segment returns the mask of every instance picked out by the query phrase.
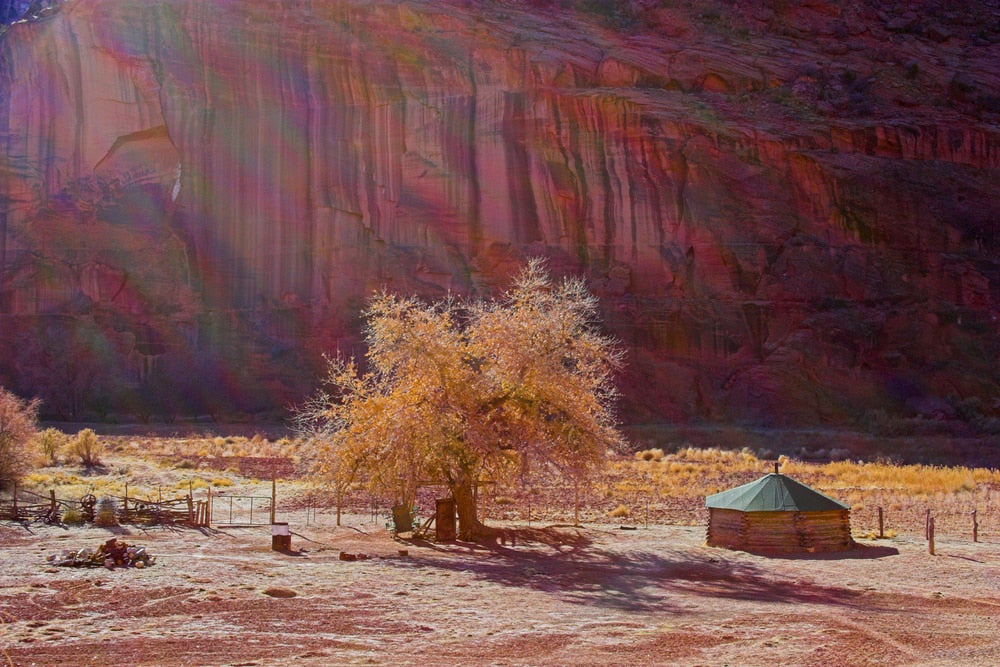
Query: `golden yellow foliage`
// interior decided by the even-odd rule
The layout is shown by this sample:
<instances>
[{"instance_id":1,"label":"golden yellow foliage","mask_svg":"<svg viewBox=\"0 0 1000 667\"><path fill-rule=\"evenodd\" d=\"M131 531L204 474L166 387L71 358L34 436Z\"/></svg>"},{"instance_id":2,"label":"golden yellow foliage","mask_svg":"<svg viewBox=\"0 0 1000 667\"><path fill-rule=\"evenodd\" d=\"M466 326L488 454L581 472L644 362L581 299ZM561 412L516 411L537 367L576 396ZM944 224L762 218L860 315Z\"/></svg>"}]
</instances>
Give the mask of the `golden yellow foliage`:
<instances>
[{"instance_id":1,"label":"golden yellow foliage","mask_svg":"<svg viewBox=\"0 0 1000 667\"><path fill-rule=\"evenodd\" d=\"M35 436L37 415L39 404L38 400L26 401L0 387L0 489L16 484L20 478L29 468L32 457L29 444Z\"/></svg>"},{"instance_id":2,"label":"golden yellow foliage","mask_svg":"<svg viewBox=\"0 0 1000 667\"><path fill-rule=\"evenodd\" d=\"M87 467L92 467L100 465L104 447L100 440L92 429L87 428L80 431L77 434L70 442L69 447L70 454L75 457L79 458L81 464Z\"/></svg>"},{"instance_id":3,"label":"golden yellow foliage","mask_svg":"<svg viewBox=\"0 0 1000 667\"><path fill-rule=\"evenodd\" d=\"M551 466L569 478L583 480L603 463L607 450L623 443L609 408L616 394L611 377L622 361L616 344L596 330L597 301L578 280L554 284L541 262L534 261L519 275L511 291L498 301L462 303L450 298L434 304L383 294L375 296L366 312L369 373L360 374L354 360L329 359L326 391L317 395L299 414L299 430L316 445L316 473L341 489L361 480L374 492L393 495L402 504L412 504L419 482L429 480L448 485L457 501L461 531L471 536L479 527L472 485L483 478L502 485L529 474L533 466Z\"/></svg>"},{"instance_id":4,"label":"golden yellow foliage","mask_svg":"<svg viewBox=\"0 0 1000 667\"><path fill-rule=\"evenodd\" d=\"M612 510L608 513L610 517L619 518L628 517L631 513L630 509L624 504L619 504Z\"/></svg>"},{"instance_id":5,"label":"golden yellow foliage","mask_svg":"<svg viewBox=\"0 0 1000 667\"><path fill-rule=\"evenodd\" d=\"M51 465L56 463L59 454L65 446L67 438L62 432L54 428L47 428L37 434L36 438L39 449L44 456L47 463Z\"/></svg>"}]
</instances>

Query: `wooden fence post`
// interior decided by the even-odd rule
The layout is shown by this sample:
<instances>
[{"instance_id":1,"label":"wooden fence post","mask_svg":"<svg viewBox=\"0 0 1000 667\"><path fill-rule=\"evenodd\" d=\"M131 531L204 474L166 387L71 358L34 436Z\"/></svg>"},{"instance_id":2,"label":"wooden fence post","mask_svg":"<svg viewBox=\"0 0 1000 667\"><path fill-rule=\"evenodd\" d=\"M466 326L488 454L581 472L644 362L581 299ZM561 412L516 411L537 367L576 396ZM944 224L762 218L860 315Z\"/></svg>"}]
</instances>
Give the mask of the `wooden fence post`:
<instances>
[{"instance_id":1,"label":"wooden fence post","mask_svg":"<svg viewBox=\"0 0 1000 667\"><path fill-rule=\"evenodd\" d=\"M972 512L973 536L973 541L974 543L978 542L978 528L977 511L975 508Z\"/></svg>"},{"instance_id":2,"label":"wooden fence post","mask_svg":"<svg viewBox=\"0 0 1000 667\"><path fill-rule=\"evenodd\" d=\"M878 508L878 535L879 539L884 538L884 522L883 509L880 505Z\"/></svg>"},{"instance_id":3,"label":"wooden fence post","mask_svg":"<svg viewBox=\"0 0 1000 667\"><path fill-rule=\"evenodd\" d=\"M928 549L930 555L935 555L935 535L934 518L930 517L928 520Z\"/></svg>"},{"instance_id":4,"label":"wooden fence post","mask_svg":"<svg viewBox=\"0 0 1000 667\"><path fill-rule=\"evenodd\" d=\"M208 497L206 509L205 527L211 527L212 500L213 496L212 489L211 485L208 490Z\"/></svg>"},{"instance_id":5,"label":"wooden fence post","mask_svg":"<svg viewBox=\"0 0 1000 667\"><path fill-rule=\"evenodd\" d=\"M54 517L57 509L57 504L56 497L54 489L50 489L50 516Z\"/></svg>"},{"instance_id":6,"label":"wooden fence post","mask_svg":"<svg viewBox=\"0 0 1000 667\"><path fill-rule=\"evenodd\" d=\"M931 514L931 510L928 508L925 515L925 539L930 539L931 522L932 520Z\"/></svg>"},{"instance_id":7,"label":"wooden fence post","mask_svg":"<svg viewBox=\"0 0 1000 667\"><path fill-rule=\"evenodd\" d=\"M276 471L272 470L272 491L271 500L270 519L270 523L273 525L275 522L275 513L276 491L276 477L275 472Z\"/></svg>"}]
</instances>

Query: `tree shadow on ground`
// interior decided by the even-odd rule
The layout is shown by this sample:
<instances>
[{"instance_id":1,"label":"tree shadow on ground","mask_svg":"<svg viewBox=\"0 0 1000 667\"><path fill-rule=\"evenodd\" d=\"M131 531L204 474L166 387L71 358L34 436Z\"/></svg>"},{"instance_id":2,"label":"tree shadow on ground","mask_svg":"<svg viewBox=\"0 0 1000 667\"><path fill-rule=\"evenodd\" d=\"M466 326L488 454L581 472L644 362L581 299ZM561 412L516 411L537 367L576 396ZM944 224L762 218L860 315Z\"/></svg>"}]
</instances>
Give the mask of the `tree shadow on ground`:
<instances>
[{"instance_id":1,"label":"tree shadow on ground","mask_svg":"<svg viewBox=\"0 0 1000 667\"><path fill-rule=\"evenodd\" d=\"M827 552L818 552L788 553L762 550L754 551L749 550L746 552L769 558L792 560L841 560L882 558L900 554L896 547L864 545L856 542L850 550Z\"/></svg>"},{"instance_id":2,"label":"tree shadow on ground","mask_svg":"<svg viewBox=\"0 0 1000 667\"><path fill-rule=\"evenodd\" d=\"M755 564L694 548L679 548L668 545L655 551L618 544L606 546L614 534L596 530L570 527L518 530L516 546L497 544L451 543L447 545L419 543L441 552L462 553L474 557L413 559L404 563L408 567L429 567L469 573L483 580L515 588L524 588L550 594L568 602L584 605L597 605L633 612L661 612L680 611L678 593L738 600L778 603L848 604L857 594L846 589L798 581L791 585Z\"/></svg>"}]
</instances>

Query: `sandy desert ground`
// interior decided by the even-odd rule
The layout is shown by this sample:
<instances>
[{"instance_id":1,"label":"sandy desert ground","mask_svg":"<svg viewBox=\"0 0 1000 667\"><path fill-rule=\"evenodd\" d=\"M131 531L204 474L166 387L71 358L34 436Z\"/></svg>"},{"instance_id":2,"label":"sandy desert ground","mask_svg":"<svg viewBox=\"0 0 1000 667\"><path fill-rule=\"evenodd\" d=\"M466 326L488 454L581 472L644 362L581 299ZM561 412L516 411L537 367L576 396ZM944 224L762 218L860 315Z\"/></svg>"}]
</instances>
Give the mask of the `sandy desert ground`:
<instances>
[{"instance_id":1,"label":"sandy desert ground","mask_svg":"<svg viewBox=\"0 0 1000 667\"><path fill-rule=\"evenodd\" d=\"M324 521L307 526L292 522L292 552L272 552L270 526L208 530L124 527L114 529L0 525L0 665L63 665L499 665L868 666L881 665L986 667L1000 663L1000 543L939 539L935 556L930 556L921 535L862 542L857 550L841 555L776 558L705 547L703 527L652 525L628 531L615 524L525 528L515 546L400 542L369 516L349 515L341 528ZM68 548L95 547L111 536L148 547L158 558L148 569L82 569L51 566L44 557ZM341 561L341 552L366 558Z\"/></svg>"}]
</instances>

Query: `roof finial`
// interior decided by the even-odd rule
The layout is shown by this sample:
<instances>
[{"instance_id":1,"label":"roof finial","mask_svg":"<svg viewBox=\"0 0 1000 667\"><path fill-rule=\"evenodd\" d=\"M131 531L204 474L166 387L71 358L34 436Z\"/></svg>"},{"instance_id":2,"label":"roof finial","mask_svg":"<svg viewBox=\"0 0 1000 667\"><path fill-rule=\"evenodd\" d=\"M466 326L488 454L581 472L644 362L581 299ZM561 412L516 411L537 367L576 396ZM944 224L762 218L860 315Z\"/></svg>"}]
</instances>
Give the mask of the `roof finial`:
<instances>
[{"instance_id":1,"label":"roof finial","mask_svg":"<svg viewBox=\"0 0 1000 667\"><path fill-rule=\"evenodd\" d=\"M774 474L779 474L779 465L780 465L779 461L775 461L774 466Z\"/></svg>"}]
</instances>

